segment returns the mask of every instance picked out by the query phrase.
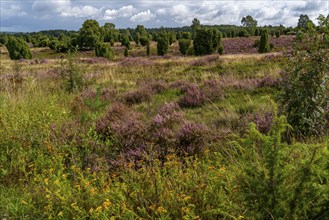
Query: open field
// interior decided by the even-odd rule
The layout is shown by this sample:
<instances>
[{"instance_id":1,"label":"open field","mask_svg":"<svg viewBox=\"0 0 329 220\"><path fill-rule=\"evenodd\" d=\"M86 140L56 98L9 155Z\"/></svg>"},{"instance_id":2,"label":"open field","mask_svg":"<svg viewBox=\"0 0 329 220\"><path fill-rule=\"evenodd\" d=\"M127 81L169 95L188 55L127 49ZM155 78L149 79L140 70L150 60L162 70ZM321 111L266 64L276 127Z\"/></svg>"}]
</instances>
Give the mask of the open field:
<instances>
[{"instance_id":1,"label":"open field","mask_svg":"<svg viewBox=\"0 0 329 220\"><path fill-rule=\"evenodd\" d=\"M270 207L265 207L270 199L263 192L273 193L269 185L273 181L270 177L271 157L266 153L274 146L283 151L275 171L283 169L282 175L276 174L276 216L289 219L287 212L297 220L307 216L312 219L324 219L328 211L328 185L325 181L328 173L326 160L328 155L329 137L325 136L321 139L310 139L305 144L292 140L289 144L281 142L281 129L285 123L283 118L277 117L280 113L279 98L282 93L281 86L288 57L286 52L291 50L289 36L282 36L282 44L275 42L276 52L258 55L251 44L253 40L240 39L239 48L231 47L227 41L223 41L228 54L220 56L216 54L200 57L189 56L185 57L179 55L177 43L171 47L169 55L162 57L155 56L156 52L155 44L151 44L151 57L145 57L145 47L133 47L128 57L123 57L123 47L114 45L115 60L111 61L101 58L95 58L94 51L83 51L70 59L66 54L56 53L48 48L32 48L33 60L10 61L5 48L1 48L0 63L0 150L0 217L11 219L184 219L261 219ZM74 70L82 75L83 81L77 91L67 92L68 82L62 75L71 67L64 62L71 59ZM298 207L291 212L291 205ZM318 193L308 197L316 189ZM302 186L303 181L310 185ZM251 121L256 127L250 126Z\"/></svg>"}]
</instances>

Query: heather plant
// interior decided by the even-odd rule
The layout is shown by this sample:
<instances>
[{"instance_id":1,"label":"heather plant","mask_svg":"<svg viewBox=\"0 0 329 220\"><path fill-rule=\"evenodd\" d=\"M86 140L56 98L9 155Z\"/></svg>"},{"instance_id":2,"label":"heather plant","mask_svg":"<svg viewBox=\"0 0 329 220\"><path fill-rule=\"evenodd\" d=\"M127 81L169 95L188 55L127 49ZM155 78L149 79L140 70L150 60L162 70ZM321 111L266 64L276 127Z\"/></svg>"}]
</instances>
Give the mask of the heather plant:
<instances>
[{"instance_id":1,"label":"heather plant","mask_svg":"<svg viewBox=\"0 0 329 220\"><path fill-rule=\"evenodd\" d=\"M193 85L189 87L180 99L178 103L179 103L179 106L184 107L199 107L203 105L205 103L206 99L205 95L203 93L199 88L198 86L194 85Z\"/></svg>"},{"instance_id":2,"label":"heather plant","mask_svg":"<svg viewBox=\"0 0 329 220\"><path fill-rule=\"evenodd\" d=\"M273 124L273 119L274 117L272 112L264 111L258 111L260 112L255 112L257 113L247 115L246 117L249 122L251 122L255 123L257 129L260 133L264 134L268 133L271 129Z\"/></svg>"},{"instance_id":3,"label":"heather plant","mask_svg":"<svg viewBox=\"0 0 329 220\"><path fill-rule=\"evenodd\" d=\"M154 142L157 151L159 155L159 159L163 162L166 156L170 153L174 153L174 146L176 142L176 136L177 128L183 120L182 113L179 106L176 103L172 102L170 103L166 103L159 108L156 115L153 118L149 128L149 132L151 137L152 142Z\"/></svg>"},{"instance_id":4,"label":"heather plant","mask_svg":"<svg viewBox=\"0 0 329 220\"><path fill-rule=\"evenodd\" d=\"M216 80L206 80L201 88L202 93L205 95L206 99L213 102L216 101L220 100L224 96L223 91L221 87L220 82Z\"/></svg>"},{"instance_id":5,"label":"heather plant","mask_svg":"<svg viewBox=\"0 0 329 220\"><path fill-rule=\"evenodd\" d=\"M137 104L144 102L149 102L151 99L153 93L151 89L148 87L143 87L139 88L137 90L131 91L126 92L123 96L123 98L126 104L130 105Z\"/></svg>"},{"instance_id":6,"label":"heather plant","mask_svg":"<svg viewBox=\"0 0 329 220\"><path fill-rule=\"evenodd\" d=\"M137 85L142 87L146 87L150 89L152 93L161 93L167 90L168 89L168 85L165 81L161 80L155 80L151 78L148 78L144 79L139 79L136 83Z\"/></svg>"},{"instance_id":7,"label":"heather plant","mask_svg":"<svg viewBox=\"0 0 329 220\"><path fill-rule=\"evenodd\" d=\"M143 123L141 114L140 114L126 106L122 104L114 103L104 116L96 122L96 129L95 129L98 134L102 135L104 139L110 138L114 138L117 140L117 144L121 147L118 149L123 150L134 149L138 147L143 146L146 128L145 123Z\"/></svg>"},{"instance_id":8,"label":"heather plant","mask_svg":"<svg viewBox=\"0 0 329 220\"><path fill-rule=\"evenodd\" d=\"M206 66L210 65L219 61L218 56L219 55L214 54L213 55L209 55L201 57L191 61L190 64L192 66Z\"/></svg>"},{"instance_id":9,"label":"heather plant","mask_svg":"<svg viewBox=\"0 0 329 220\"><path fill-rule=\"evenodd\" d=\"M201 125L203 124L191 123L188 122L183 124L179 131L177 135L177 143L176 150L177 154L183 156L187 156L196 155L204 152L206 146L208 135L208 131L205 126Z\"/></svg>"}]
</instances>

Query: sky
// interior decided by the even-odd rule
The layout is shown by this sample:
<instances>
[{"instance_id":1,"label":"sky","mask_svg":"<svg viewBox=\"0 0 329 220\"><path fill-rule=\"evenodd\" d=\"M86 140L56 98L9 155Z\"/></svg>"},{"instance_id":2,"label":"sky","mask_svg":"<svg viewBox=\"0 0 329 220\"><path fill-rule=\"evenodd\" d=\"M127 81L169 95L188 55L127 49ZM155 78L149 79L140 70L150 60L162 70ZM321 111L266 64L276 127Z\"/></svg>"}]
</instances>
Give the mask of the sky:
<instances>
[{"instance_id":1,"label":"sky","mask_svg":"<svg viewBox=\"0 0 329 220\"><path fill-rule=\"evenodd\" d=\"M107 22L114 23L117 28L135 28L139 23L147 27L179 27L191 25L193 18L198 18L202 24L230 24L241 25L241 18L245 16L250 15L258 21L258 25L275 25L296 26L300 15L305 13L316 23L316 19L320 14L329 15L329 0L287 0L283 1L275 0L227 0L223 1L213 0L204 1L200 0L182 0L178 1L164 0L97 0L90 1L80 0L0 0L1 23L0 27L0 31L27 32L55 29L75 30L79 30L86 19L95 19L102 25Z\"/></svg>"}]
</instances>

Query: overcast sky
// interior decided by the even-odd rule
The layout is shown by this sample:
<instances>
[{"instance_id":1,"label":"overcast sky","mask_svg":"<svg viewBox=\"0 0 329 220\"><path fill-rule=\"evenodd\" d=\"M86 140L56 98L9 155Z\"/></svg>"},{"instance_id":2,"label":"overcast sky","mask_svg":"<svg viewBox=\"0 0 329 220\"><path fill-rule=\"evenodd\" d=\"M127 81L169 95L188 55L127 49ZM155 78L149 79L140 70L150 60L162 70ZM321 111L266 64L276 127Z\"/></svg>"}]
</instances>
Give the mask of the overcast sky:
<instances>
[{"instance_id":1,"label":"overcast sky","mask_svg":"<svg viewBox=\"0 0 329 220\"><path fill-rule=\"evenodd\" d=\"M78 30L86 19L96 19L102 25L106 22L112 22L119 28L134 28L138 24L142 24L147 27L177 27L190 25L194 17L198 18L202 24L233 24L240 25L241 18L246 15L250 15L258 21L258 25L277 25L282 24L286 26L296 26L300 15L307 14L315 22L319 14L327 15L329 12L329 0L307 0L303 1L295 0L287 0L283 1L273 0L257 0L253 1L245 0L234 0L218 1L214 0L206 1L198 1L194 0L186 1L182 0L178 1L160 0L135 0L131 1L125 0L95 0L91 1L73 0L47 0L43 1L25 0L16 1L12 0L0 0L1 4L1 31L23 31L23 32L55 29Z\"/></svg>"}]
</instances>

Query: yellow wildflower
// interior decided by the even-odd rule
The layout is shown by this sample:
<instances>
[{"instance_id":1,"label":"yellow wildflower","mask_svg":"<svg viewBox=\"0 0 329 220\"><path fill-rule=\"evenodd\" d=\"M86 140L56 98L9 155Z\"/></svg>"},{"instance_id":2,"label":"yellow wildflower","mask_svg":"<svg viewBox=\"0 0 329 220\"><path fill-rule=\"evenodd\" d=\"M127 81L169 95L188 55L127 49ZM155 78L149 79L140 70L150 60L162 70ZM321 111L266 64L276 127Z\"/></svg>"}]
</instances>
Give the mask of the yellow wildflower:
<instances>
[{"instance_id":1,"label":"yellow wildflower","mask_svg":"<svg viewBox=\"0 0 329 220\"><path fill-rule=\"evenodd\" d=\"M57 178L54 182L55 185L60 186L60 183L58 179Z\"/></svg>"},{"instance_id":2,"label":"yellow wildflower","mask_svg":"<svg viewBox=\"0 0 329 220\"><path fill-rule=\"evenodd\" d=\"M100 207L97 207L95 211L99 213L100 212L102 211L102 206L98 206Z\"/></svg>"},{"instance_id":3,"label":"yellow wildflower","mask_svg":"<svg viewBox=\"0 0 329 220\"><path fill-rule=\"evenodd\" d=\"M105 199L107 200L103 202L102 206L104 209L108 209L108 208L112 203L108 200L110 199Z\"/></svg>"},{"instance_id":4,"label":"yellow wildflower","mask_svg":"<svg viewBox=\"0 0 329 220\"><path fill-rule=\"evenodd\" d=\"M183 210L181 211L188 214L189 212L190 214L190 209L188 207L184 207L180 210Z\"/></svg>"},{"instance_id":5,"label":"yellow wildflower","mask_svg":"<svg viewBox=\"0 0 329 220\"><path fill-rule=\"evenodd\" d=\"M63 217L63 213L64 212L60 211L57 216L62 217Z\"/></svg>"},{"instance_id":6,"label":"yellow wildflower","mask_svg":"<svg viewBox=\"0 0 329 220\"><path fill-rule=\"evenodd\" d=\"M90 191L91 194L95 194L95 188L91 188Z\"/></svg>"},{"instance_id":7,"label":"yellow wildflower","mask_svg":"<svg viewBox=\"0 0 329 220\"><path fill-rule=\"evenodd\" d=\"M187 201L191 199L191 196L184 196L183 199L185 201Z\"/></svg>"},{"instance_id":8,"label":"yellow wildflower","mask_svg":"<svg viewBox=\"0 0 329 220\"><path fill-rule=\"evenodd\" d=\"M157 208L157 212L160 213L158 214L167 213L167 211L164 207L160 206Z\"/></svg>"},{"instance_id":9,"label":"yellow wildflower","mask_svg":"<svg viewBox=\"0 0 329 220\"><path fill-rule=\"evenodd\" d=\"M48 178L46 178L45 180L44 178L44 182L47 186L48 184Z\"/></svg>"}]
</instances>

